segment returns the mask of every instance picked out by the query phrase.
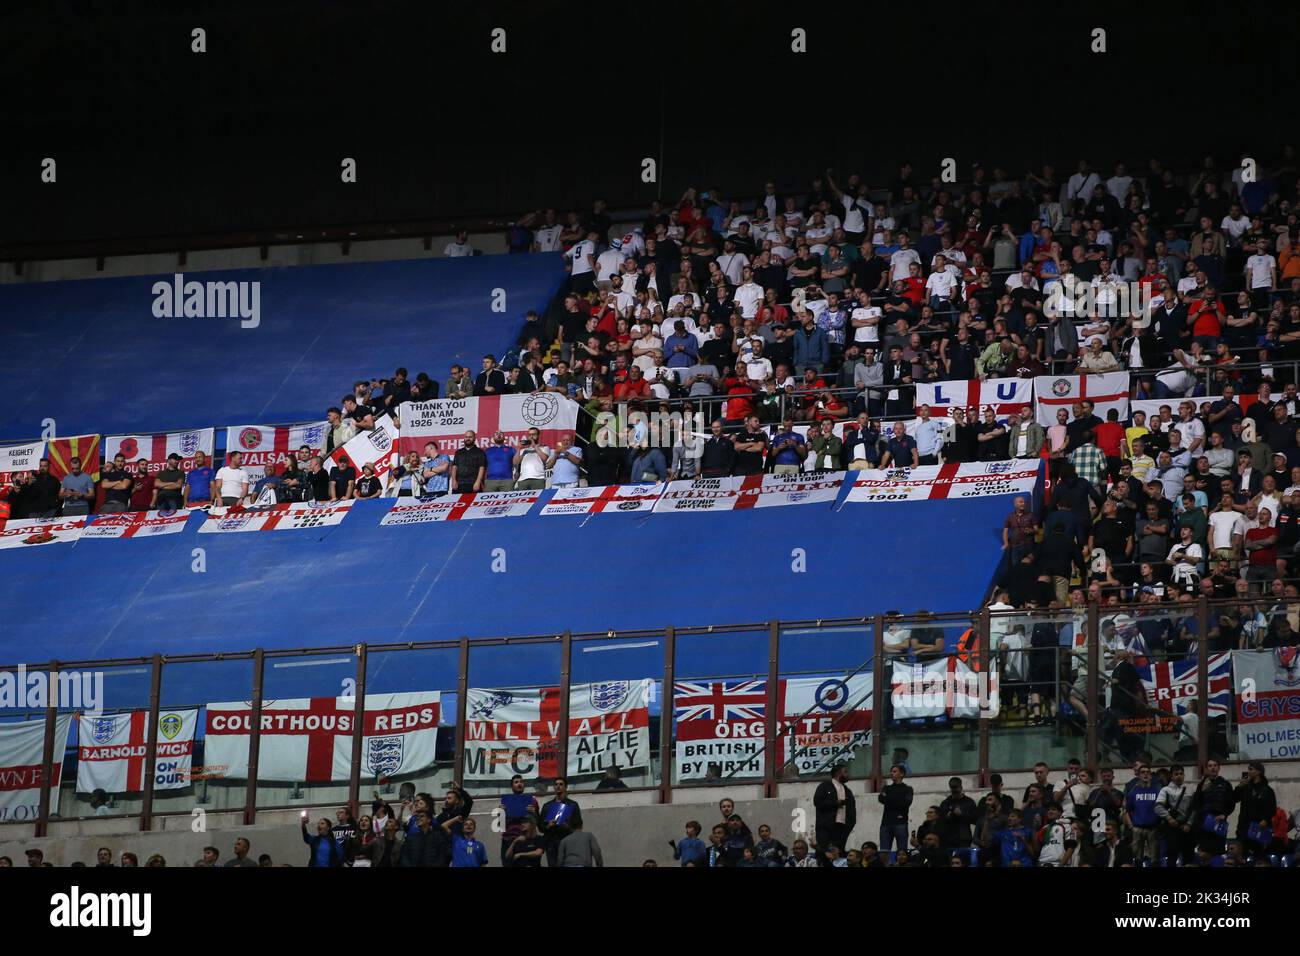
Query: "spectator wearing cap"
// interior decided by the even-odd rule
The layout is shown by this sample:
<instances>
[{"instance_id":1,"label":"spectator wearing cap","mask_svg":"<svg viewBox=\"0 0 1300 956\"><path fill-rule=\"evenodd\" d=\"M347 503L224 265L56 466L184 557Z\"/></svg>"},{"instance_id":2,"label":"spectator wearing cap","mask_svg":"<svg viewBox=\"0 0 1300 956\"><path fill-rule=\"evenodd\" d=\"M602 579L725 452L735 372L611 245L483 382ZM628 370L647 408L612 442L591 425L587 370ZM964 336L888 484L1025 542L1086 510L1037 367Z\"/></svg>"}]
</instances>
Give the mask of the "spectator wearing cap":
<instances>
[{"instance_id":1,"label":"spectator wearing cap","mask_svg":"<svg viewBox=\"0 0 1300 956\"><path fill-rule=\"evenodd\" d=\"M25 851L29 867L36 868L44 867L44 855L42 850L38 848L32 848Z\"/></svg>"}]
</instances>

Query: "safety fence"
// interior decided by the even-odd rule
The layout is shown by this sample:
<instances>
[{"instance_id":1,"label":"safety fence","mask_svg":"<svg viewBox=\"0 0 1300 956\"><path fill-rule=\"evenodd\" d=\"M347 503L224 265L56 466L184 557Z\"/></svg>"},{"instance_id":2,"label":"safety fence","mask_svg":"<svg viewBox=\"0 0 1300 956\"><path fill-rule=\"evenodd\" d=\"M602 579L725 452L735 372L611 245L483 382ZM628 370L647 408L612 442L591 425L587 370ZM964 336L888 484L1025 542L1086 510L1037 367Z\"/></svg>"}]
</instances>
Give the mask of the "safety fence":
<instances>
[{"instance_id":1,"label":"safety fence","mask_svg":"<svg viewBox=\"0 0 1300 956\"><path fill-rule=\"evenodd\" d=\"M45 833L50 821L103 816L135 817L146 830L161 816L233 810L251 824L260 810L409 798L459 781L473 794L500 794L516 773L537 788L562 775L576 792L626 787L667 803L680 788L749 786L775 797L784 783L819 777L840 760L875 790L896 761L918 774L988 775L1077 759L1092 768L1128 765L1143 750L1160 762L1300 758L1300 602L1201 600L1038 610L900 615L391 644L375 643L244 653L50 663L0 668L0 817Z\"/></svg>"}]
</instances>

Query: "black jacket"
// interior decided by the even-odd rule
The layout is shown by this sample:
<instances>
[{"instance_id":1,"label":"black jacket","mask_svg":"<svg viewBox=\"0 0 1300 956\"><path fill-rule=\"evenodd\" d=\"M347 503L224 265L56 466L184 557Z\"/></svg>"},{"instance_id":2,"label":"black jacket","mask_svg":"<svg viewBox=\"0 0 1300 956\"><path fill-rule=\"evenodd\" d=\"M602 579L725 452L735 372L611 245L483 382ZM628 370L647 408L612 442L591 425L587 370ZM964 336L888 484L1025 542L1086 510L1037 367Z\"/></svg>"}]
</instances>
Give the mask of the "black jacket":
<instances>
[{"instance_id":1,"label":"black jacket","mask_svg":"<svg viewBox=\"0 0 1300 956\"><path fill-rule=\"evenodd\" d=\"M403 841L398 865L402 867L449 867L451 862L451 843L445 831L440 826L431 826L427 832L417 829L408 834Z\"/></svg>"},{"instance_id":2,"label":"black jacket","mask_svg":"<svg viewBox=\"0 0 1300 956\"><path fill-rule=\"evenodd\" d=\"M815 825L818 830L836 826L836 817L839 809L837 792L833 783L828 780L821 783L816 789L813 800L816 813ZM852 831L856 822L855 797L845 785L845 825L848 831Z\"/></svg>"},{"instance_id":3,"label":"black jacket","mask_svg":"<svg viewBox=\"0 0 1300 956\"><path fill-rule=\"evenodd\" d=\"M970 847L972 843L971 829L977 819L977 807L971 798L963 794L956 798L950 796L944 799L939 806L939 818L937 829L944 848L963 847Z\"/></svg>"},{"instance_id":4,"label":"black jacket","mask_svg":"<svg viewBox=\"0 0 1300 956\"><path fill-rule=\"evenodd\" d=\"M1244 780L1235 790L1234 795L1239 811L1236 833L1238 838L1245 838L1249 827L1260 822L1266 822L1271 826L1273 817L1277 809L1277 801L1273 790L1267 782L1253 783Z\"/></svg>"},{"instance_id":5,"label":"black jacket","mask_svg":"<svg viewBox=\"0 0 1300 956\"><path fill-rule=\"evenodd\" d=\"M476 396L482 396L490 394L500 394L508 392L508 384L506 376L500 369L494 368L490 371L481 372L475 379L472 393ZM485 390L490 386L496 390L490 393Z\"/></svg>"},{"instance_id":6,"label":"black jacket","mask_svg":"<svg viewBox=\"0 0 1300 956\"><path fill-rule=\"evenodd\" d=\"M908 821L908 811L913 800L913 791L910 786L901 783L895 784L890 782L878 795L878 800L884 807L882 814L882 825L906 825Z\"/></svg>"},{"instance_id":7,"label":"black jacket","mask_svg":"<svg viewBox=\"0 0 1300 956\"><path fill-rule=\"evenodd\" d=\"M1205 785L1206 781L1198 783L1192 805L1192 820L1195 825L1199 826L1205 815L1226 816L1230 815L1235 807L1236 796L1230 783L1220 775Z\"/></svg>"}]
</instances>

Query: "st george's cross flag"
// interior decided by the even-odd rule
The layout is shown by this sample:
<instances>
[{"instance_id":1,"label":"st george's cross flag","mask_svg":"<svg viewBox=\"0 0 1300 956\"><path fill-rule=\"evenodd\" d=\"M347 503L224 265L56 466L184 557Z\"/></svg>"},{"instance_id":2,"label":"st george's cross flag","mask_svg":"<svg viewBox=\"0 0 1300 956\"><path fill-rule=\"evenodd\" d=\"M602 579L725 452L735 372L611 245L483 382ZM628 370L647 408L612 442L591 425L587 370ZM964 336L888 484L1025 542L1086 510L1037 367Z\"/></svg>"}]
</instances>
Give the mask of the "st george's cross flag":
<instances>
[{"instance_id":1,"label":"st george's cross flag","mask_svg":"<svg viewBox=\"0 0 1300 956\"><path fill-rule=\"evenodd\" d=\"M1076 402L1086 400L1094 404L1093 413L1105 422L1109 409L1115 409L1121 422L1128 418L1129 402L1129 372L1120 371L1089 375L1060 375L1038 376L1034 380L1036 419L1045 428L1057 424L1057 411L1063 407L1067 413L1067 421L1074 420L1073 407Z\"/></svg>"}]
</instances>

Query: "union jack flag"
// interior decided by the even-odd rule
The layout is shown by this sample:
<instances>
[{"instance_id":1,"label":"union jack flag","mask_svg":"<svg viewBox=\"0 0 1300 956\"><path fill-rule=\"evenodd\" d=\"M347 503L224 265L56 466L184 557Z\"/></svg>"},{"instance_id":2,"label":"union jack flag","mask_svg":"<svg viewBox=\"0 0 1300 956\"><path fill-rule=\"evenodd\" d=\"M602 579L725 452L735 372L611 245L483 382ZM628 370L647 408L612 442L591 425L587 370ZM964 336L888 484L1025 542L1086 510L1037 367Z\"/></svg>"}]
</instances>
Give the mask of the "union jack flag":
<instances>
[{"instance_id":1,"label":"union jack flag","mask_svg":"<svg viewBox=\"0 0 1300 956\"><path fill-rule=\"evenodd\" d=\"M1184 660L1160 663L1138 668L1149 704L1158 709L1179 714L1195 713L1198 689L1196 657L1192 657ZM1232 688L1230 666L1230 652L1209 656L1208 663L1208 690L1209 696L1207 713L1209 717L1226 716L1231 703Z\"/></svg>"},{"instance_id":2,"label":"union jack flag","mask_svg":"<svg viewBox=\"0 0 1300 956\"><path fill-rule=\"evenodd\" d=\"M765 715L767 694L765 680L741 681L674 682L674 711L678 722L698 720L714 722L763 720Z\"/></svg>"}]
</instances>

